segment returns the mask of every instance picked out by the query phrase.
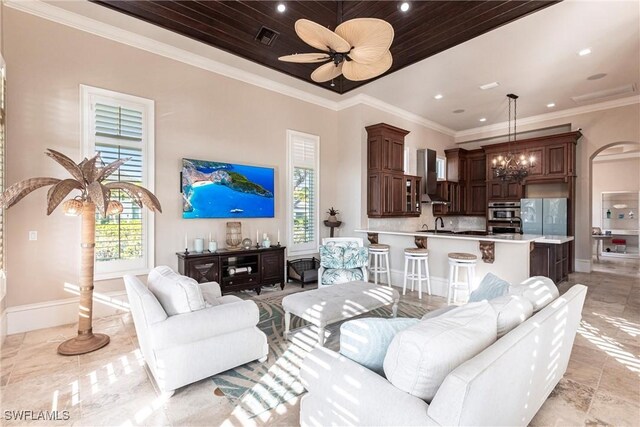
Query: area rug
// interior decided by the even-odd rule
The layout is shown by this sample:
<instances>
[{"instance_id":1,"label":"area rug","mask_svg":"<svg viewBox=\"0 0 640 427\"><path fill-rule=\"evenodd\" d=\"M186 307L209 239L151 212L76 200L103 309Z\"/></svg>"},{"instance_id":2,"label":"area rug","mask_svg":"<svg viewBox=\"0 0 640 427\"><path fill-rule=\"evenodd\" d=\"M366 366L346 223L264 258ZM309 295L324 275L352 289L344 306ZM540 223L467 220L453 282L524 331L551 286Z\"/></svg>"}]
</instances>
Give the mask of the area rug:
<instances>
[{"instance_id":1,"label":"area rug","mask_svg":"<svg viewBox=\"0 0 640 427\"><path fill-rule=\"evenodd\" d=\"M258 327L268 336L269 356L266 363L252 362L211 377L217 388L217 392L223 394L245 413L245 415L251 418L271 409L301 394L305 391L299 379L299 369L304 358L312 350L317 338L317 330L296 316L292 316L292 337L290 341L283 338L284 326L284 312L281 304L283 296L256 301L260 310L260 320ZM427 312L426 308L400 301L398 309L398 317L406 317L419 318ZM325 347L335 350L339 350L339 332L342 321L328 326ZM357 317L379 317L388 318L391 314L391 307L383 307Z\"/></svg>"}]
</instances>

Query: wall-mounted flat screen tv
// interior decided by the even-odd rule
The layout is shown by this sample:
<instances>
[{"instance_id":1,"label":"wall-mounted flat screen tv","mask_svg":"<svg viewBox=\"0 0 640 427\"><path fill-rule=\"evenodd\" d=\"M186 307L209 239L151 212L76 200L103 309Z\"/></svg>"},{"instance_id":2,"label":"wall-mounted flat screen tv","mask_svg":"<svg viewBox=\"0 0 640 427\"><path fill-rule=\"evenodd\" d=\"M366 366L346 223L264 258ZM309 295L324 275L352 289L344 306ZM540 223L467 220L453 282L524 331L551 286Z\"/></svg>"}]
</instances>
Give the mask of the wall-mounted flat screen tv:
<instances>
[{"instance_id":1,"label":"wall-mounted flat screen tv","mask_svg":"<svg viewBox=\"0 0 640 427\"><path fill-rule=\"evenodd\" d=\"M183 218L273 218L275 209L274 198L274 169L270 168L218 162L189 159L183 159L182 174Z\"/></svg>"}]
</instances>

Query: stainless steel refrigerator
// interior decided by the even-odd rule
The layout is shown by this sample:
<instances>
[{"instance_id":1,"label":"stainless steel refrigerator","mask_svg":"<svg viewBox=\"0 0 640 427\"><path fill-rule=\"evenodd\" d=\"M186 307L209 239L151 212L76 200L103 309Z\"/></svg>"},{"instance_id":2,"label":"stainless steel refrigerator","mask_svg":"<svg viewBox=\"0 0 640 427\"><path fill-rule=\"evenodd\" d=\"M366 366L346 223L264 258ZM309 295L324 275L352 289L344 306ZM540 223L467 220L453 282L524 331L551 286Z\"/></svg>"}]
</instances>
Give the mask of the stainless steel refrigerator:
<instances>
[{"instance_id":1,"label":"stainless steel refrigerator","mask_svg":"<svg viewBox=\"0 0 640 427\"><path fill-rule=\"evenodd\" d=\"M567 235L567 198L528 198L526 199L521 199L521 211L522 231L526 234L553 235Z\"/></svg>"}]
</instances>

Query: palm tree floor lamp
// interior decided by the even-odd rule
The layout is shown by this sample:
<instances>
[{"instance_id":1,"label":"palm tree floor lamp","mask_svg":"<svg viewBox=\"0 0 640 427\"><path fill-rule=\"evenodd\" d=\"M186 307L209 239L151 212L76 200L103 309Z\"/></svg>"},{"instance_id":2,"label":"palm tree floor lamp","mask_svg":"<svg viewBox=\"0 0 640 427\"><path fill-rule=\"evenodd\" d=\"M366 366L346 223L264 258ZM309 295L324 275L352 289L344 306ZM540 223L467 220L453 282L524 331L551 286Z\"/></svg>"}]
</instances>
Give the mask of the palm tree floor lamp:
<instances>
[{"instance_id":1,"label":"palm tree floor lamp","mask_svg":"<svg viewBox=\"0 0 640 427\"><path fill-rule=\"evenodd\" d=\"M161 206L155 195L148 190L133 183L117 181L103 184L103 181L116 171L130 158L120 159L103 166L98 154L77 164L64 154L48 149L45 154L63 166L73 178L62 179L43 177L27 179L10 186L0 197L0 202L5 208L9 208L33 191L41 187L50 186L47 196L47 215L51 214L72 191L78 190L81 194L62 203L64 212L68 215L81 216L82 220L81 245L81 265L79 285L80 294L78 335L60 344L57 351L62 355L76 355L92 352L109 344L109 337L104 334L94 334L92 330L93 297L94 283L94 266L96 209L101 216L119 215L124 209L120 201L111 199L111 191L122 191L141 209L144 205L152 211L161 211Z\"/></svg>"}]
</instances>

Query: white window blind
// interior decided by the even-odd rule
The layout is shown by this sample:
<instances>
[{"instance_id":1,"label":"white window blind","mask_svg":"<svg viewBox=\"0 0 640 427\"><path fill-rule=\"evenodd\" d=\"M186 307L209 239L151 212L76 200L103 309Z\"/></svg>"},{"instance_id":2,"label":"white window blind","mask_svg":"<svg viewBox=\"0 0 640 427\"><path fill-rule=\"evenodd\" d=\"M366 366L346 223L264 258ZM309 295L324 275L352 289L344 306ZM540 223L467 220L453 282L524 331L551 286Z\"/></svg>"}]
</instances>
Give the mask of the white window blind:
<instances>
[{"instance_id":1,"label":"white window blind","mask_svg":"<svg viewBox=\"0 0 640 427\"><path fill-rule=\"evenodd\" d=\"M294 131L287 131L288 147L288 209L289 249L290 253L316 252L318 243L318 218L319 148L319 137Z\"/></svg>"},{"instance_id":2,"label":"white window blind","mask_svg":"<svg viewBox=\"0 0 640 427\"><path fill-rule=\"evenodd\" d=\"M85 158L99 152L104 165L125 157L130 159L104 182L124 181L143 186L153 191L152 167L153 157L153 101L90 87L82 86L84 95L87 122L86 127ZM153 266L153 224L147 209L138 207L123 191L111 192L112 199L117 199L124 205L122 214L105 218L96 213L96 277L101 278L113 277L125 273L143 273Z\"/></svg>"}]
</instances>

